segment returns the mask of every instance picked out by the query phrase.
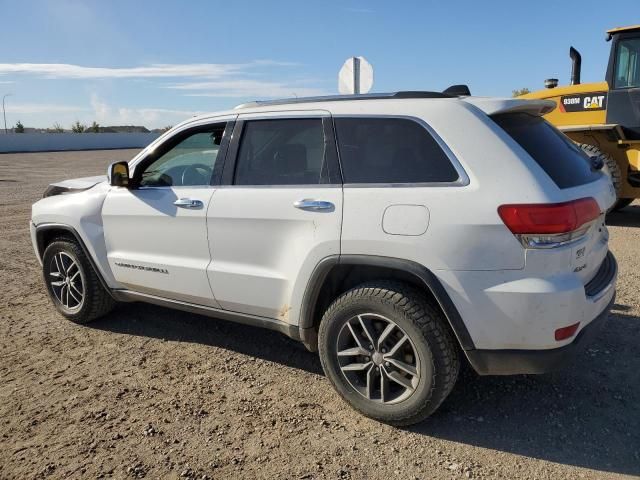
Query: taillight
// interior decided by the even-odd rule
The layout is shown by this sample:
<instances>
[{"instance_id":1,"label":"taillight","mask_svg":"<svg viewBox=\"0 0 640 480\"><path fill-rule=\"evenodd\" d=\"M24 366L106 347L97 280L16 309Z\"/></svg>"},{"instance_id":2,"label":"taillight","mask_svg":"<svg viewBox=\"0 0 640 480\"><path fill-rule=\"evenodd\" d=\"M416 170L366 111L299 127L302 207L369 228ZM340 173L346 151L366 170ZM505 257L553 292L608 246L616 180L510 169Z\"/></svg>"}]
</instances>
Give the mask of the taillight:
<instances>
[{"instance_id":1,"label":"taillight","mask_svg":"<svg viewBox=\"0 0 640 480\"><path fill-rule=\"evenodd\" d=\"M594 198L584 198L568 202L553 204L521 204L503 205L498 208L498 214L509 229L521 242L527 248L551 248L572 241L584 235L592 224L600 215L600 208Z\"/></svg>"}]
</instances>

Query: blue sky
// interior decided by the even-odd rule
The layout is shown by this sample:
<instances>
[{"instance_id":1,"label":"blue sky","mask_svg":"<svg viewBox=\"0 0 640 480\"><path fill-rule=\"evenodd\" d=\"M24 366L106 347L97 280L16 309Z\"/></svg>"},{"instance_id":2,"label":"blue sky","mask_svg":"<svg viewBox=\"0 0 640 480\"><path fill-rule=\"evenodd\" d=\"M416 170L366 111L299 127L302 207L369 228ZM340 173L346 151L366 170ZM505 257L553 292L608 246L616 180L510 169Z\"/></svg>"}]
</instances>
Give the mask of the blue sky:
<instances>
[{"instance_id":1,"label":"blue sky","mask_svg":"<svg viewBox=\"0 0 640 480\"><path fill-rule=\"evenodd\" d=\"M617 0L615 9L596 1L566 0L562 2L504 1L367 1L363 0L325 1L186 1L0 0L0 94L13 93L7 100L7 123L13 125L19 119L27 126L46 127L58 122L67 128L76 120L106 124L143 124L149 127L172 125L196 113L224 109L253 99L337 93L337 72L348 56L362 55L374 65L374 91L444 89L450 84L467 83L476 95L510 95L513 88L539 89L545 78L554 77L567 84L570 72L569 45L573 45L583 53L583 82L603 80L610 44L604 41L604 32L610 27L640 23L638 0Z\"/></svg>"}]
</instances>

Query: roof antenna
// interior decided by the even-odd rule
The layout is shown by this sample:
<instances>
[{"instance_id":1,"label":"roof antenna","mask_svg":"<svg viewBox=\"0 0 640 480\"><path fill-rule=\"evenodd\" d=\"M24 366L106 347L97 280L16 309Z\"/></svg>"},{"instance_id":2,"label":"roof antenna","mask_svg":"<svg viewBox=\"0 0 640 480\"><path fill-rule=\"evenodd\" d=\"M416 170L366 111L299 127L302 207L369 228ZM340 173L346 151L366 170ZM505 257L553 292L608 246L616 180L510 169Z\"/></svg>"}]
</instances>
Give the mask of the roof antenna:
<instances>
[{"instance_id":1,"label":"roof antenna","mask_svg":"<svg viewBox=\"0 0 640 480\"><path fill-rule=\"evenodd\" d=\"M457 96L471 96L470 90L468 86L464 84L460 84L456 85L453 85L444 90L443 93L448 95Z\"/></svg>"}]
</instances>

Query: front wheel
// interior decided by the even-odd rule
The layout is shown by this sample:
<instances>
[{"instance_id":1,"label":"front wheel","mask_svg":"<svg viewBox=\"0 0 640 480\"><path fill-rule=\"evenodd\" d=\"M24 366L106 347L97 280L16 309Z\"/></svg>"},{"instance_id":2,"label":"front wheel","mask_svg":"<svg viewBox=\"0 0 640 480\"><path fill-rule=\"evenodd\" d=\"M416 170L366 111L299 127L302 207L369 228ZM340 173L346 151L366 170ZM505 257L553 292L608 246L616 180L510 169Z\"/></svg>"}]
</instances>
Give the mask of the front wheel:
<instances>
[{"instance_id":1,"label":"front wheel","mask_svg":"<svg viewBox=\"0 0 640 480\"><path fill-rule=\"evenodd\" d=\"M108 313L116 303L102 285L96 273L84 252L77 242L66 238L61 238L55 240L48 245L43 255L43 276L50 298L59 312L73 322L82 324L87 323Z\"/></svg>"},{"instance_id":2,"label":"front wheel","mask_svg":"<svg viewBox=\"0 0 640 480\"><path fill-rule=\"evenodd\" d=\"M420 422L434 412L450 392L456 381L459 369L458 349L446 325L446 320L438 309L429 304L419 291L407 285L393 282L375 282L361 285L347 292L334 301L324 315L320 325L319 338L320 359L325 373L339 394L355 409L367 416L392 425L407 425Z\"/></svg>"}]
</instances>

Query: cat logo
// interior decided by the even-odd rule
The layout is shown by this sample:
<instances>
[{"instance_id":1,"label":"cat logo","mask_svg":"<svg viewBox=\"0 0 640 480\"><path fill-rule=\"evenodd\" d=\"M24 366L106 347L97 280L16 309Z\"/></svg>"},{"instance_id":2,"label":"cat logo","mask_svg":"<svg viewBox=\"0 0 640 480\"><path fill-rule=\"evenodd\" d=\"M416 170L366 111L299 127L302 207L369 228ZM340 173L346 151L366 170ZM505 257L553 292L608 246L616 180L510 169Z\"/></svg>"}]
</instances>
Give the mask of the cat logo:
<instances>
[{"instance_id":1,"label":"cat logo","mask_svg":"<svg viewBox=\"0 0 640 480\"><path fill-rule=\"evenodd\" d=\"M605 95L598 95L596 96L586 96L583 101L584 109L602 109Z\"/></svg>"},{"instance_id":2,"label":"cat logo","mask_svg":"<svg viewBox=\"0 0 640 480\"><path fill-rule=\"evenodd\" d=\"M605 110L607 102L607 92L590 92L592 93L581 94L562 96L559 103L559 110L564 113L600 110Z\"/></svg>"}]
</instances>

